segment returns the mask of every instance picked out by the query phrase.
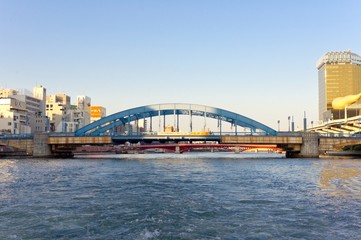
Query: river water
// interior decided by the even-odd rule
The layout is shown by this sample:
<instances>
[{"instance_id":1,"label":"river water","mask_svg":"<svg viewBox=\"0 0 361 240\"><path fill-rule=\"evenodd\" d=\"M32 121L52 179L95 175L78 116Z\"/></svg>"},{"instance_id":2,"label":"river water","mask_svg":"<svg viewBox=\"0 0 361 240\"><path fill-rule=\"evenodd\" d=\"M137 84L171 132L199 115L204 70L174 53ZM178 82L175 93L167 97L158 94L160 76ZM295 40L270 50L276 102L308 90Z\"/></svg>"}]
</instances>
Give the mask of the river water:
<instances>
[{"instance_id":1,"label":"river water","mask_svg":"<svg viewBox=\"0 0 361 240\"><path fill-rule=\"evenodd\" d=\"M361 239L361 159L288 159L276 154L192 153L177 154L110 155L88 156L72 159L0 159L0 239L253 239Z\"/></svg>"}]
</instances>

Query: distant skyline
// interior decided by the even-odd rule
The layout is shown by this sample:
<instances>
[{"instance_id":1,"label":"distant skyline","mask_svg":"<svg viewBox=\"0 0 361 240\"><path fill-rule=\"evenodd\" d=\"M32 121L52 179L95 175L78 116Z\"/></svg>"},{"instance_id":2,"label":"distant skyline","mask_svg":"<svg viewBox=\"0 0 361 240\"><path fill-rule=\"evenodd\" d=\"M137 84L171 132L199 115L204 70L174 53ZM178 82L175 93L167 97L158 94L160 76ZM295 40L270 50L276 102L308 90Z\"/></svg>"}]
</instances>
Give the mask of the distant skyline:
<instances>
[{"instance_id":1,"label":"distant skyline","mask_svg":"<svg viewBox=\"0 0 361 240\"><path fill-rule=\"evenodd\" d=\"M318 80L316 62L325 52L350 50L361 56L360 1L356 0L343 1L329 0L284 1L278 0L264 1L220 1L206 0L192 1L188 0L176 1L90 1L0 0L0 88L25 88L30 90L38 84L47 88L47 94L64 93L72 97L72 103L76 103L76 96L85 95L91 97L92 104L106 107L107 115L130 108L156 103L189 103L213 106L235 112L263 123L277 130L280 119L281 130L288 130L288 116L294 117L296 129L302 127L303 116L306 111L308 124L318 122Z\"/></svg>"}]
</instances>

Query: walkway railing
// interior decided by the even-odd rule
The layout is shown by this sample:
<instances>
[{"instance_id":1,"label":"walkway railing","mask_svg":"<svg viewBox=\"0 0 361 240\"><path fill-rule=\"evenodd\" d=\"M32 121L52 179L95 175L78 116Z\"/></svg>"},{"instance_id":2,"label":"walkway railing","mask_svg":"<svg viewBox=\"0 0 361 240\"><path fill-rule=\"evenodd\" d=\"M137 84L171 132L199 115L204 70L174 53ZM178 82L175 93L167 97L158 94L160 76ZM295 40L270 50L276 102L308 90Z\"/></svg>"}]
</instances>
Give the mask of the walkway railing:
<instances>
[{"instance_id":1,"label":"walkway railing","mask_svg":"<svg viewBox=\"0 0 361 240\"><path fill-rule=\"evenodd\" d=\"M0 139L33 139L33 134L0 134Z\"/></svg>"},{"instance_id":2,"label":"walkway railing","mask_svg":"<svg viewBox=\"0 0 361 240\"><path fill-rule=\"evenodd\" d=\"M197 132L193 133L183 132L177 132L167 133L161 132L163 133L155 132L133 132L129 133L125 132L117 132L115 133L104 133L100 135L103 136L120 136L124 137L128 136L132 137L137 136L264 136L268 135L264 132L237 132L239 133L231 132L210 132L206 134L197 133Z\"/></svg>"},{"instance_id":3,"label":"walkway railing","mask_svg":"<svg viewBox=\"0 0 361 240\"><path fill-rule=\"evenodd\" d=\"M49 135L51 137L73 137L74 135L74 133L72 132L64 132L66 133L60 132L50 132Z\"/></svg>"}]
</instances>

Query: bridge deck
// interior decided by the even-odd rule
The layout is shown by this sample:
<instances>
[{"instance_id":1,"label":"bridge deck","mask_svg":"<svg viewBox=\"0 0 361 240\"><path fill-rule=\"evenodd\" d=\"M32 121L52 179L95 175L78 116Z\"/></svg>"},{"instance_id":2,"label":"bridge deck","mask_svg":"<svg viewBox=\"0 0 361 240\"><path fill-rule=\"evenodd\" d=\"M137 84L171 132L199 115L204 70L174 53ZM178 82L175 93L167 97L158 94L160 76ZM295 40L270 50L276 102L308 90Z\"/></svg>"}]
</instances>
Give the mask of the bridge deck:
<instances>
[{"instance_id":1,"label":"bridge deck","mask_svg":"<svg viewBox=\"0 0 361 240\"><path fill-rule=\"evenodd\" d=\"M259 144L302 144L302 137L300 136L222 136L221 139L221 143L230 143Z\"/></svg>"},{"instance_id":2,"label":"bridge deck","mask_svg":"<svg viewBox=\"0 0 361 240\"><path fill-rule=\"evenodd\" d=\"M98 136L76 137L72 136L56 137L49 137L48 143L53 145L68 144L82 145L87 144L108 144L117 143L132 142L134 143L144 141L148 142L155 141L215 141L227 144L231 143L256 144L302 144L302 137L298 136L218 136L214 135L202 136L159 136L156 135L152 136L118 136L114 137L108 136Z\"/></svg>"},{"instance_id":3,"label":"bridge deck","mask_svg":"<svg viewBox=\"0 0 361 240\"><path fill-rule=\"evenodd\" d=\"M145 135L143 136L113 136L112 138L113 142L118 143L123 143L128 142L132 143L145 142L152 142L156 141L161 142L173 141L175 142L190 141L194 142L195 141L214 141L219 142L221 139L221 137L216 135L170 135L166 136L162 135Z\"/></svg>"},{"instance_id":4,"label":"bridge deck","mask_svg":"<svg viewBox=\"0 0 361 240\"><path fill-rule=\"evenodd\" d=\"M100 144L111 144L113 143L111 137L109 136L87 137L83 137L65 136L63 137L49 137L48 140L48 144L55 145L68 145L66 144L72 145L73 143L73 145Z\"/></svg>"}]
</instances>

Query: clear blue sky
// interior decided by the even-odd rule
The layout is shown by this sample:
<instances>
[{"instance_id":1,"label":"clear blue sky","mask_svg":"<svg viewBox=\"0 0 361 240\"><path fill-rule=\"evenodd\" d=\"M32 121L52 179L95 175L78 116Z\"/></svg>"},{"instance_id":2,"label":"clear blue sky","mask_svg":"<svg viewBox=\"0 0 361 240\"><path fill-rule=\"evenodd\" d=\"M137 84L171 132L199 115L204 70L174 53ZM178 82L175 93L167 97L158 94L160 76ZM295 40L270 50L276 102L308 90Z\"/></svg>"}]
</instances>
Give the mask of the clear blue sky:
<instances>
[{"instance_id":1,"label":"clear blue sky","mask_svg":"<svg viewBox=\"0 0 361 240\"><path fill-rule=\"evenodd\" d=\"M74 103L78 94L92 97L92 105L105 105L108 114L134 107L151 104L173 102L201 104L223 108L247 116L277 129L277 120L281 120L281 129L287 129L287 116L294 116L297 127L302 125L303 111L307 113L308 121L318 121L318 87L316 62L325 52L351 50L361 56L361 0L319 0L290 1L272 0L238 1L191 0L171 1L167 0L121 1L76 1L0 0L0 87L31 89L40 83L47 88L48 94L65 93L71 96Z\"/></svg>"}]
</instances>

